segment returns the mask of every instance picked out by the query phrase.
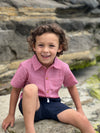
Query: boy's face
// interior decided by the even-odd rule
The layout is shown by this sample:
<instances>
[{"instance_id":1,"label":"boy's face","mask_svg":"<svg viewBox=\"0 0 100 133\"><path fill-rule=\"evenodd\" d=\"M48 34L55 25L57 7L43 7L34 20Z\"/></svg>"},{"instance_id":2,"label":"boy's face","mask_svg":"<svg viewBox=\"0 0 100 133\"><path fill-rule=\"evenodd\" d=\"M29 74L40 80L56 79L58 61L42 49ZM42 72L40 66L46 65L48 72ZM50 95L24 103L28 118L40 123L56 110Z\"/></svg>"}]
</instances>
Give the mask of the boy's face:
<instances>
[{"instance_id":1,"label":"boy's face","mask_svg":"<svg viewBox=\"0 0 100 133\"><path fill-rule=\"evenodd\" d=\"M56 34L52 33L45 33L39 36L36 36L36 42L33 46L33 50L34 50L38 58L38 59L43 66L48 67L52 64L53 64L54 60L58 51L59 53L62 49L61 45L62 46L61 44L59 48L59 38Z\"/></svg>"}]
</instances>

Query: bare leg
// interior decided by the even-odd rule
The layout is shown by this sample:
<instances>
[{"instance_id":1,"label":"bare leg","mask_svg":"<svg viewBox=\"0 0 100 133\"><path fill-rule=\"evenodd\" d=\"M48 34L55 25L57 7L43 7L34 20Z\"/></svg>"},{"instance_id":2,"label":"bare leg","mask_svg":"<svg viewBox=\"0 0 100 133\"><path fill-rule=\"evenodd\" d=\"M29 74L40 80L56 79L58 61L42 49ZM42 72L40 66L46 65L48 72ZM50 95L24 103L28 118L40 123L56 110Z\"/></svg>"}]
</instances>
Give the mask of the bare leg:
<instances>
[{"instance_id":1,"label":"bare leg","mask_svg":"<svg viewBox=\"0 0 100 133\"><path fill-rule=\"evenodd\" d=\"M83 115L76 111L72 109L67 109L69 110L66 110L62 112L57 115L58 118L61 122L70 124L80 129L82 133L96 133L88 120L85 115Z\"/></svg>"},{"instance_id":2,"label":"bare leg","mask_svg":"<svg viewBox=\"0 0 100 133\"><path fill-rule=\"evenodd\" d=\"M38 90L37 86L33 84L28 84L30 85L26 85L23 91L23 99L22 103L23 111L24 119L26 132L24 133L35 133L34 122L34 118L35 112L40 106L39 100L38 97Z\"/></svg>"}]
</instances>

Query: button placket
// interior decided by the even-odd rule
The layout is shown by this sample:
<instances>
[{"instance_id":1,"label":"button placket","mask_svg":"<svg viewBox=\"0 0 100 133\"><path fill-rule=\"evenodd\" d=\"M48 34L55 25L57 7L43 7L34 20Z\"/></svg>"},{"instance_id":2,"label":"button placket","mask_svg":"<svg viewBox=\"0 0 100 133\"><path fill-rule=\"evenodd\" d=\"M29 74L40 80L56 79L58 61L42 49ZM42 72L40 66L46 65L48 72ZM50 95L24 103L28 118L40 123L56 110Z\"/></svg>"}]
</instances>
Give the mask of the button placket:
<instances>
[{"instance_id":1,"label":"button placket","mask_svg":"<svg viewBox=\"0 0 100 133\"><path fill-rule=\"evenodd\" d=\"M45 86L46 92L46 96L49 97L49 80L47 72L46 71L45 80Z\"/></svg>"}]
</instances>

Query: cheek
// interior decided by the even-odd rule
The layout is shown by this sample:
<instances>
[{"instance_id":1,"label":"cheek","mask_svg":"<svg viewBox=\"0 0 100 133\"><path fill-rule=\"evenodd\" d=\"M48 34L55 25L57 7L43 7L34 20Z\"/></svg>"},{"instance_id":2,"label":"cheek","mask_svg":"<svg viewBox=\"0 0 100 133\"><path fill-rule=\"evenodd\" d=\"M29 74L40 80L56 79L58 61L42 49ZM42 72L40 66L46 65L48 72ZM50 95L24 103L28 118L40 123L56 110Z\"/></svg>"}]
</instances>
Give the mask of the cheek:
<instances>
[{"instance_id":1,"label":"cheek","mask_svg":"<svg viewBox=\"0 0 100 133\"><path fill-rule=\"evenodd\" d=\"M42 50L38 48L38 49L35 50L35 53L40 54L41 54Z\"/></svg>"},{"instance_id":2,"label":"cheek","mask_svg":"<svg viewBox=\"0 0 100 133\"><path fill-rule=\"evenodd\" d=\"M56 50L58 49L56 49L51 52L53 53L51 54L56 55L58 51Z\"/></svg>"}]
</instances>

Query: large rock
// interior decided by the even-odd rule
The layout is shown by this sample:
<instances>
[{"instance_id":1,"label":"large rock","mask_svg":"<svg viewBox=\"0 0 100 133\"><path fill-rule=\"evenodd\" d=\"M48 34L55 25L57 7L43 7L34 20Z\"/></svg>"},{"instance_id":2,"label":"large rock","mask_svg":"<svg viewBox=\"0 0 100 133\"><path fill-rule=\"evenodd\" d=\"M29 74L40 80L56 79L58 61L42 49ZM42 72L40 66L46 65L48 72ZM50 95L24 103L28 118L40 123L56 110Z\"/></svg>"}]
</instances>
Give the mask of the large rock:
<instances>
[{"instance_id":1,"label":"large rock","mask_svg":"<svg viewBox=\"0 0 100 133\"><path fill-rule=\"evenodd\" d=\"M9 61L22 58L29 56L29 54L27 40L23 35L23 37L20 35L15 34L14 30L0 30L0 62L3 61Z\"/></svg>"},{"instance_id":2,"label":"large rock","mask_svg":"<svg viewBox=\"0 0 100 133\"><path fill-rule=\"evenodd\" d=\"M61 26L65 31L66 32L67 31L71 41L70 42L69 51L75 52L90 49L94 46L99 44L98 40L95 44L95 38L99 39L97 34L99 30L100 32L99 24L100 26L100 19L96 17L100 15L99 11L100 9L96 7L98 7L100 3L100 1L94 0L88 0L90 1L82 0L84 1L78 0L63 0L65 1L57 0L51 0L53 1L47 0L42 1L40 0L33 0L35 1L29 0L21 0L20 2L17 0L1 0L0 3L0 62L10 61L24 58L29 57L33 54L28 54L28 46L26 41L27 37L28 36L31 29L36 27L37 25L50 22L55 22L61 25ZM79 34L75 36L74 32L82 32L81 37ZM83 34L86 30L88 34ZM93 10L89 8L89 7L94 8ZM92 18L92 15L94 15L94 18Z\"/></svg>"},{"instance_id":3,"label":"large rock","mask_svg":"<svg viewBox=\"0 0 100 133\"><path fill-rule=\"evenodd\" d=\"M87 0L89 1L85 0L69 0L74 4L76 4L80 3L90 7L91 8L97 8L95 7L99 6L99 2L96 0Z\"/></svg>"},{"instance_id":4,"label":"large rock","mask_svg":"<svg viewBox=\"0 0 100 133\"><path fill-rule=\"evenodd\" d=\"M35 123L35 125L36 133L80 133L80 131L74 127L70 125L65 124L51 120L45 120ZM13 133L11 132L16 133L24 133L25 132L25 128L23 119L18 119L20 120L17 120L15 125L14 128L8 128L7 133Z\"/></svg>"},{"instance_id":5,"label":"large rock","mask_svg":"<svg viewBox=\"0 0 100 133\"><path fill-rule=\"evenodd\" d=\"M17 8L22 7L31 7L29 6L36 8L36 7L45 8L46 7L47 8L52 7L50 8L56 7L60 7L65 5L59 4L60 3L53 1L55 0L52 0L52 2L49 0L43 0L45 1L37 0L33 0L35 1L29 0L21 0L20 2L16 0L8 0L4 1L6 0L2 0L0 1L2 4L2 6L6 4L10 4L9 5Z\"/></svg>"},{"instance_id":6,"label":"large rock","mask_svg":"<svg viewBox=\"0 0 100 133\"><path fill-rule=\"evenodd\" d=\"M1 34L0 35L0 62L5 61L11 61L13 60L26 58L31 56L33 54L28 51L27 35L28 37L30 30L34 28L35 27L41 23L39 22L40 21L34 21L34 24L32 20L28 21L28 20L26 21L20 21L22 22L13 21L13 23L8 23L10 24L5 23L1 26L2 28L2 30L0 30ZM68 52L76 52L88 50L95 46L97 46L99 42L95 43L95 38L99 37L97 36L98 34L95 36L93 34L89 33L88 31L86 32L82 32L78 31L79 29L82 30L86 28L84 27L88 27L89 23L87 22L90 20L84 20L84 24L82 21L78 20L69 20L71 21L66 20L62 21L63 20L56 20L56 22L60 24L63 29L66 29L64 30L69 32L67 32L67 36L71 39L69 39L69 48ZM94 20L94 22L90 22L91 29L88 30L90 30L93 29L91 25L93 25L93 27L97 27L95 25L96 22L96 25L99 25L99 22ZM72 30L76 31L77 32L72 32ZM47 20L47 22L50 22L50 20ZM46 23L43 21L42 21L41 22L42 23Z\"/></svg>"},{"instance_id":7,"label":"large rock","mask_svg":"<svg viewBox=\"0 0 100 133\"><path fill-rule=\"evenodd\" d=\"M64 1L60 0L54 0L60 2L61 3L68 4L68 2L74 4L82 4L91 8L97 8L95 7L99 6L100 1L96 0L87 0L89 1L85 0L62 0Z\"/></svg>"}]
</instances>

